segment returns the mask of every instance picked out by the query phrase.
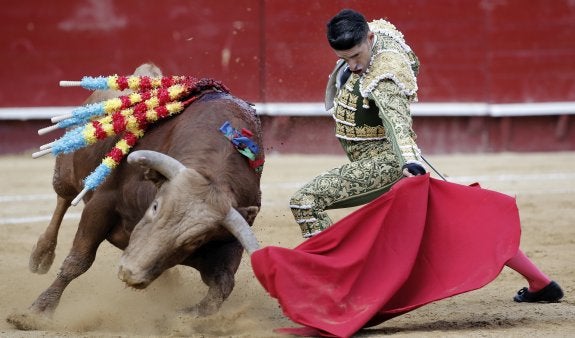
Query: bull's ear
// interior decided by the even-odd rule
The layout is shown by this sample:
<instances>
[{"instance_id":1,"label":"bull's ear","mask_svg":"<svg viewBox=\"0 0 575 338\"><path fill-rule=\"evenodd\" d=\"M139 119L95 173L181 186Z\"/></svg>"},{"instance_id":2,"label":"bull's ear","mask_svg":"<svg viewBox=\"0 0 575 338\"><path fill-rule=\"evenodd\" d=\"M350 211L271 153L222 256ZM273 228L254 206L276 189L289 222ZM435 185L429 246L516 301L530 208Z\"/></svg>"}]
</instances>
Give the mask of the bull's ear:
<instances>
[{"instance_id":1,"label":"bull's ear","mask_svg":"<svg viewBox=\"0 0 575 338\"><path fill-rule=\"evenodd\" d=\"M128 155L127 162L133 165L139 165L144 168L156 171L167 179L170 180L187 168L183 164L176 159L172 157L159 152L148 150L139 150L133 152Z\"/></svg>"},{"instance_id":2,"label":"bull's ear","mask_svg":"<svg viewBox=\"0 0 575 338\"><path fill-rule=\"evenodd\" d=\"M150 181L155 184L158 189L166 180L167 182L167 178L157 171L149 168L147 168L144 172L144 177L145 179Z\"/></svg>"},{"instance_id":3,"label":"bull's ear","mask_svg":"<svg viewBox=\"0 0 575 338\"><path fill-rule=\"evenodd\" d=\"M253 223L259 211L260 207L256 206L250 206L248 207L239 207L235 208L242 216L247 222L250 226L254 224Z\"/></svg>"}]
</instances>

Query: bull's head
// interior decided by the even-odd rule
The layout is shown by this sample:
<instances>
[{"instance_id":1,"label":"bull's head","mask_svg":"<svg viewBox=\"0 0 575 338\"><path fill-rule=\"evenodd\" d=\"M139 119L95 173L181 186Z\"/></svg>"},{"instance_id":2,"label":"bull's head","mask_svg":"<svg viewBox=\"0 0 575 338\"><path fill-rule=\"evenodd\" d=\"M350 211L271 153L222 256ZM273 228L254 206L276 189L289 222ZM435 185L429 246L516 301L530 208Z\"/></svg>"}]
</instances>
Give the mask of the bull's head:
<instances>
[{"instance_id":1,"label":"bull's head","mask_svg":"<svg viewBox=\"0 0 575 338\"><path fill-rule=\"evenodd\" d=\"M157 183L159 189L152 203L132 232L129 243L120 260L119 277L130 286L143 289L165 270L180 263L192 252L210 239L227 236L228 232L234 235L240 242L249 254L259 248L257 241L244 217L235 209L229 195L216 190L209 180L192 168L188 168L172 157L153 151L142 150L131 153L128 158L129 164L138 164L147 169L146 176Z\"/></svg>"}]
</instances>

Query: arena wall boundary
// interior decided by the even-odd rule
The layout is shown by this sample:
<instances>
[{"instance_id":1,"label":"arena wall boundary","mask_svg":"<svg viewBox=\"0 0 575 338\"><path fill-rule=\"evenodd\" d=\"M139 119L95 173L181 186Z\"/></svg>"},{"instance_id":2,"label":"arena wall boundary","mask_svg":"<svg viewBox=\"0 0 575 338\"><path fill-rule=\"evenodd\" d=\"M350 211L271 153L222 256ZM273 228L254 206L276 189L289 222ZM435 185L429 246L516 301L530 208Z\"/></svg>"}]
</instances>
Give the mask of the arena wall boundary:
<instances>
[{"instance_id":1,"label":"arena wall boundary","mask_svg":"<svg viewBox=\"0 0 575 338\"><path fill-rule=\"evenodd\" d=\"M439 103L412 103L412 115L425 117L438 116L480 116L503 117L528 116L569 115L575 114L575 102L543 102L499 104L479 103ZM255 107L259 115L274 116L330 116L324 109L324 104L319 102L306 102L300 103L280 102L272 103L256 103ZM55 116L70 113L75 107L61 106L63 107L6 107L0 108L0 120L28 120L49 119Z\"/></svg>"}]
</instances>

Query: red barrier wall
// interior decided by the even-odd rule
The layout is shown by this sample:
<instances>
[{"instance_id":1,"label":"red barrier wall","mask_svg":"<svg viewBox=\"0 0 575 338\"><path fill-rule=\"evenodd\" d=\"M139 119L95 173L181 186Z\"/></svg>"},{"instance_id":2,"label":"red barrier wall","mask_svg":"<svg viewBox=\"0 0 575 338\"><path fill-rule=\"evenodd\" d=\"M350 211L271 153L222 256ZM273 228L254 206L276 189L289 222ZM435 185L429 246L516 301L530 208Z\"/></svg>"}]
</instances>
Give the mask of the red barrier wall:
<instances>
[{"instance_id":1,"label":"red barrier wall","mask_svg":"<svg viewBox=\"0 0 575 338\"><path fill-rule=\"evenodd\" d=\"M500 102L575 101L575 4L568 0L517 0L495 1L427 0L346 1L254 0L221 1L201 0L170 0L143 2L136 0L61 0L53 3L29 0L4 0L0 14L0 60L3 64L0 97L1 106L31 106L74 105L86 94L80 90L58 88L58 80L78 79L85 75L129 74L139 63L154 61L169 74L190 74L200 77L212 77L224 81L237 95L256 102L321 101L326 77L336 59L324 40L325 22L341 8L350 7L363 11L369 20L384 17L396 24L419 57L422 65L419 81L421 102Z\"/></svg>"},{"instance_id":2,"label":"red barrier wall","mask_svg":"<svg viewBox=\"0 0 575 338\"><path fill-rule=\"evenodd\" d=\"M168 74L185 74L221 80L238 96L253 102L318 102L323 100L325 81L336 59L325 41L325 22L341 8L349 7L362 11L368 19L387 18L401 29L422 63L419 79L419 102L482 102L489 103L575 101L575 2L568 0L508 0L504 1L418 0L388 0L384 1L334 0L301 1L297 0L238 0L234 1L186 0L141 1L135 0L61 0L57 1L3 0L0 15L0 61L4 65L0 70L0 107L55 106L77 105L87 94L83 89L58 87L58 80L77 80L86 75L130 74L139 63L153 61ZM440 139L460 138L466 146L437 146L436 142L426 141L431 151L473 150L478 148L465 130L451 130L452 135L440 135ZM466 126L464 118L422 118L415 118L422 135L445 129L454 119ZM482 149L537 149L525 137L513 138L507 148L492 132ZM564 118L558 127L557 116L546 118L547 123L562 129L570 149L575 149L572 143L572 119ZM543 144L539 149L564 149L566 141L554 136L537 137ZM316 131L324 137L332 137L330 129L321 128ZM505 127L492 127L501 130L525 124L525 120L521 123L514 121ZM486 118L485 126L502 124L498 119ZM270 142L282 142L270 135ZM299 126L290 132L299 134Z\"/></svg>"}]
</instances>

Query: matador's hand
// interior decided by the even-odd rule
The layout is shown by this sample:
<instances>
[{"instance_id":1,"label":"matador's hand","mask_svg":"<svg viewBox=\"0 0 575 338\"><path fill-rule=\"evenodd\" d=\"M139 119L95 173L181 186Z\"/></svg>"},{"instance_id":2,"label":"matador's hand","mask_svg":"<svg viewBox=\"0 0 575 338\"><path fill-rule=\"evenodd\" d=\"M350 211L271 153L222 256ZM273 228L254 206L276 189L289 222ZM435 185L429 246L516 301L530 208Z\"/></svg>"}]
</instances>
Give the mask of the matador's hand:
<instances>
[{"instance_id":1,"label":"matador's hand","mask_svg":"<svg viewBox=\"0 0 575 338\"><path fill-rule=\"evenodd\" d=\"M405 177L411 177L421 175L425 175L426 171L424 167L417 163L407 163L402 166L402 172Z\"/></svg>"}]
</instances>

